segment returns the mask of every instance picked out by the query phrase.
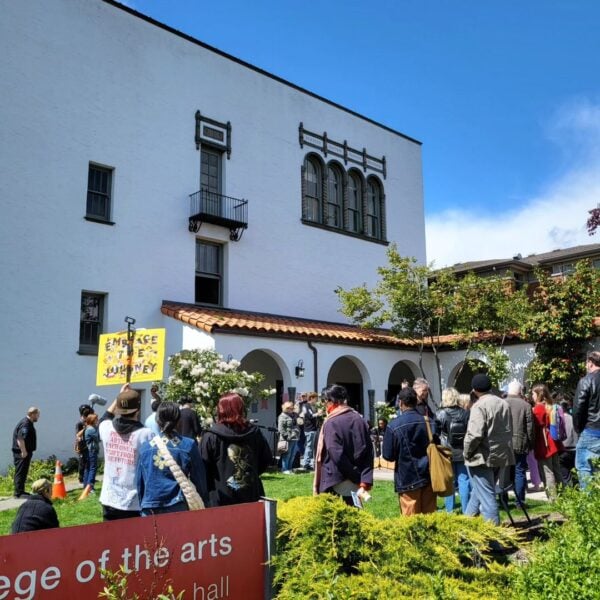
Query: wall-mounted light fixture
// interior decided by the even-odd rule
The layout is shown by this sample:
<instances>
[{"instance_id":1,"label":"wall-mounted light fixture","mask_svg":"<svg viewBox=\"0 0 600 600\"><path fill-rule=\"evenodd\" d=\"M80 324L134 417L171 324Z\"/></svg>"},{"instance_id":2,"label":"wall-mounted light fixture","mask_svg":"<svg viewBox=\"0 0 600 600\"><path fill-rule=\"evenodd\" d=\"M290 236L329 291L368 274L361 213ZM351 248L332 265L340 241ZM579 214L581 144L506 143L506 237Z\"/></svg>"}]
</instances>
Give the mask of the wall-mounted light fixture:
<instances>
[{"instance_id":1,"label":"wall-mounted light fixture","mask_svg":"<svg viewBox=\"0 0 600 600\"><path fill-rule=\"evenodd\" d=\"M295 377L300 378L304 377L305 371L302 358L298 362L297 366L295 368Z\"/></svg>"}]
</instances>

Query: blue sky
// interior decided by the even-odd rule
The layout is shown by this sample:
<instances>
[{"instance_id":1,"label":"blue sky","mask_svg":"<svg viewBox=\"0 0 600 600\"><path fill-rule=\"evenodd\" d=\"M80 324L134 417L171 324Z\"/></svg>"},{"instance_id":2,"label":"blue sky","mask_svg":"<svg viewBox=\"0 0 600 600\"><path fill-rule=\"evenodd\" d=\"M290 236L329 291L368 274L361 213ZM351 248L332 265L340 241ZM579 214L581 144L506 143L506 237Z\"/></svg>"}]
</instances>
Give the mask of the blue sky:
<instances>
[{"instance_id":1,"label":"blue sky","mask_svg":"<svg viewBox=\"0 0 600 600\"><path fill-rule=\"evenodd\" d=\"M600 241L585 234L586 211L600 203L600 2L596 0L370 0L277 0L219 0L127 0L129 6L220 49L422 141L428 259L440 266L460 261L543 252L559 247Z\"/></svg>"}]
</instances>

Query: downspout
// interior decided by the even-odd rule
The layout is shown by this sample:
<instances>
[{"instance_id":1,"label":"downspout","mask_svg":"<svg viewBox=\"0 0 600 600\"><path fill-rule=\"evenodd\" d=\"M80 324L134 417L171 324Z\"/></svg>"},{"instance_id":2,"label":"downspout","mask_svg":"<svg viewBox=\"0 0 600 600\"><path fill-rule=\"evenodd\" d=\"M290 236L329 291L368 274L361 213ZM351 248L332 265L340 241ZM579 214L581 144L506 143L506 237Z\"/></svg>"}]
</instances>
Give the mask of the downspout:
<instances>
[{"instance_id":1,"label":"downspout","mask_svg":"<svg viewBox=\"0 0 600 600\"><path fill-rule=\"evenodd\" d=\"M308 347L312 350L313 354L313 373L314 391L319 394L320 392L318 385L318 351L316 347L312 343L310 340L307 340Z\"/></svg>"}]
</instances>

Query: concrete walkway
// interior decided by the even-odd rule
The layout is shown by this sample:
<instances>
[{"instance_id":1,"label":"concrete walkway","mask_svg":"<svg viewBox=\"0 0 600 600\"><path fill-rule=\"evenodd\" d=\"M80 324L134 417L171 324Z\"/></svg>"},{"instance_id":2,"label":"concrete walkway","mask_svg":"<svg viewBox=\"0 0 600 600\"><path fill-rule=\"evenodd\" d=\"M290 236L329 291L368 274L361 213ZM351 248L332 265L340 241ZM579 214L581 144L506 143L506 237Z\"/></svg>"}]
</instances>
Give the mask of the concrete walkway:
<instances>
[{"instance_id":1,"label":"concrete walkway","mask_svg":"<svg viewBox=\"0 0 600 600\"><path fill-rule=\"evenodd\" d=\"M0 511L15 509L21 506L26 500L26 498L15 498L12 496L5 496L0 498ZM65 482L65 486L68 492L75 490L83 490L82 485L78 482L69 480ZM96 478L96 487L99 491L100 487L98 484L101 480L101 476Z\"/></svg>"}]
</instances>

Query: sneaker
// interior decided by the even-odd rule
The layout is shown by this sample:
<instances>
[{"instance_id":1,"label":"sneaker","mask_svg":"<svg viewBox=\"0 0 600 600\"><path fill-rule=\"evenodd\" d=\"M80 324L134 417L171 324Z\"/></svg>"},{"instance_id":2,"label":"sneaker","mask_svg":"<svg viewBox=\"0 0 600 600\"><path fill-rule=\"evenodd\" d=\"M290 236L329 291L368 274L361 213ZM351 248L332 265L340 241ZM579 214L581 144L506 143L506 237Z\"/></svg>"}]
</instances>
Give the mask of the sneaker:
<instances>
[{"instance_id":1,"label":"sneaker","mask_svg":"<svg viewBox=\"0 0 600 600\"><path fill-rule=\"evenodd\" d=\"M282 474L290 475L294 473L293 472L289 470L284 470L286 471L282 471Z\"/></svg>"}]
</instances>

